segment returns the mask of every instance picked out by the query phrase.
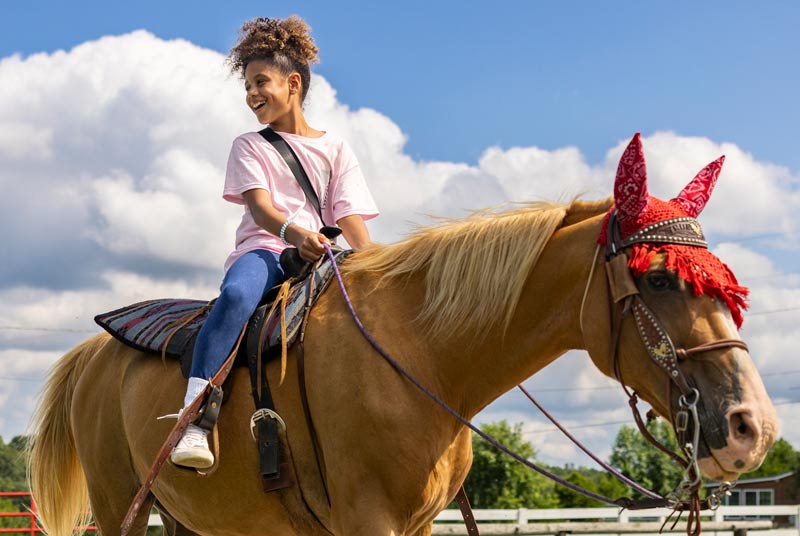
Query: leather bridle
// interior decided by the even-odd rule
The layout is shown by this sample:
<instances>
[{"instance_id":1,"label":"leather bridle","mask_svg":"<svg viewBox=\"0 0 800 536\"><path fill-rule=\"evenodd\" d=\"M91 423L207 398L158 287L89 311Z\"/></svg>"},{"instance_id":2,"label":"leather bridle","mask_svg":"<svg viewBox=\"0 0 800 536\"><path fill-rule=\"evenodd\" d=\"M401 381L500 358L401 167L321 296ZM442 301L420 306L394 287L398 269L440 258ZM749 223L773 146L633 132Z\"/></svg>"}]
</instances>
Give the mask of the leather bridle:
<instances>
[{"instance_id":1,"label":"leather bridle","mask_svg":"<svg viewBox=\"0 0 800 536\"><path fill-rule=\"evenodd\" d=\"M701 393L690 384L679 365L680 361L705 352L734 348L749 349L741 339L722 339L702 344L686 349L676 347L660 320L642 299L629 268L625 249L637 243L679 244L707 248L707 244L697 221L690 217L672 218L650 225L623 239L620 232L616 211L612 211L608 223L605 252L608 287L612 304L610 350L614 374L628 397L635 421L643 436L652 444L683 466L684 472L682 480L676 489L666 497L676 504L689 502L689 523L696 525L692 534L700 530L699 509L716 506L714 502L732 486L726 482L705 501L699 501L700 474L698 464L700 429L697 407ZM650 434L637 408L638 395L625 384L620 364L619 345L623 320L632 313L638 332L649 356L667 375L667 406L672 413L671 390L673 385L679 389L678 411L670 416L683 457L671 451Z\"/></svg>"}]
</instances>

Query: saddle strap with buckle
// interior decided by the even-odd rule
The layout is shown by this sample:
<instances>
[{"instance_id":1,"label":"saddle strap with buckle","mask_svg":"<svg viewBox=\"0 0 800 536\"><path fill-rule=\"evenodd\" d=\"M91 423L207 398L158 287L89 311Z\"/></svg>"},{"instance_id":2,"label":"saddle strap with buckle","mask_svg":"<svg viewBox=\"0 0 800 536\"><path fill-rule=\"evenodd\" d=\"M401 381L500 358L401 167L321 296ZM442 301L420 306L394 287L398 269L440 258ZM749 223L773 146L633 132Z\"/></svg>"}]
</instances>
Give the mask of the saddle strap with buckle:
<instances>
[{"instance_id":1,"label":"saddle strap with buckle","mask_svg":"<svg viewBox=\"0 0 800 536\"><path fill-rule=\"evenodd\" d=\"M455 497L455 500L459 507L469 536L479 536L479 530L463 484L459 489Z\"/></svg>"},{"instance_id":2,"label":"saddle strap with buckle","mask_svg":"<svg viewBox=\"0 0 800 536\"><path fill-rule=\"evenodd\" d=\"M247 356L252 392L256 410L251 420L251 433L257 442L259 454L259 471L264 491L268 492L292 486L294 482L292 464L287 452L282 454L280 447L279 424L285 430L285 424L277 413L269 384L266 369L263 365L261 346L262 325L268 320L268 315L264 309L257 311L254 323L259 329L251 330L246 346ZM257 435L252 429L257 428Z\"/></svg>"}]
</instances>

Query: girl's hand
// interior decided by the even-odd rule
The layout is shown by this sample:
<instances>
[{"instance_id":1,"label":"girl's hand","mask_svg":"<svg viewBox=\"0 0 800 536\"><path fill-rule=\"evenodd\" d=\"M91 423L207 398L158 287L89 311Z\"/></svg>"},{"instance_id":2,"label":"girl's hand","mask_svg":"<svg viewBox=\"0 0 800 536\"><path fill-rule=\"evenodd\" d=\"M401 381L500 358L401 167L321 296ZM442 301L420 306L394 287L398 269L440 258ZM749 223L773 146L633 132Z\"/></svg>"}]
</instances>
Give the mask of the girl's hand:
<instances>
[{"instance_id":1,"label":"girl's hand","mask_svg":"<svg viewBox=\"0 0 800 536\"><path fill-rule=\"evenodd\" d=\"M280 236L280 230L286 222L285 216L279 213L272 205L271 197L268 191L260 188L254 188L243 193L244 198L256 224L276 236ZM323 244L332 244L324 235L306 229L291 222L284 230L284 237L286 241L296 247L302 259L308 262L313 262L319 259L324 252Z\"/></svg>"},{"instance_id":2,"label":"girl's hand","mask_svg":"<svg viewBox=\"0 0 800 536\"><path fill-rule=\"evenodd\" d=\"M296 246L302 259L308 262L316 262L325 252L323 244L331 245L330 240L322 234L313 232L291 225L287 231L288 235L289 229L296 230L297 237L292 236L293 240L290 240L292 244Z\"/></svg>"}]
</instances>

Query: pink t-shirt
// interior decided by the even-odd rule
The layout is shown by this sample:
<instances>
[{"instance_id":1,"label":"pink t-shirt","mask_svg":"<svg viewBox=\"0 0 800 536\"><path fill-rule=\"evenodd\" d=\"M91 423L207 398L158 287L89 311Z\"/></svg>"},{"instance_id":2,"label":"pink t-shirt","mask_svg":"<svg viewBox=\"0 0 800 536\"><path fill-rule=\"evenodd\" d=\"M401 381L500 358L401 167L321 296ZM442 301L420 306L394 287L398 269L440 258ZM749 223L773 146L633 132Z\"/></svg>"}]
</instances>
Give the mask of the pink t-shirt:
<instances>
[{"instance_id":1,"label":"pink t-shirt","mask_svg":"<svg viewBox=\"0 0 800 536\"><path fill-rule=\"evenodd\" d=\"M286 247L278 236L273 235L256 224L242 195L246 191L258 188L266 190L270 193L273 206L284 216L298 225L309 230L319 230L323 225L318 214L309 201L285 161L273 146L257 132L249 132L234 139L228 161L223 194L225 200L244 206L244 214L236 233L236 247L225 263L225 271L244 253L258 249L280 252ZM340 137L329 132L318 138L311 138L289 133L279 132L297 156L319 198L325 223L333 225L342 218L356 214L367 220L380 214L368 189L359 164L350 146Z\"/></svg>"}]
</instances>

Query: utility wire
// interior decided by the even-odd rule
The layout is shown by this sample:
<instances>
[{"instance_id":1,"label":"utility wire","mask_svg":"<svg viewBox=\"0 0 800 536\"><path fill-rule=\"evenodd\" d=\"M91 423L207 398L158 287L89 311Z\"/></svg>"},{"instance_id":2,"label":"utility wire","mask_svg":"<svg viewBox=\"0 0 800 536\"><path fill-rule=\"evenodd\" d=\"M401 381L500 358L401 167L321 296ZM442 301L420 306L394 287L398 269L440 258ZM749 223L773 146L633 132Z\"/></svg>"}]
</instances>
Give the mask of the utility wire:
<instances>
[{"instance_id":1,"label":"utility wire","mask_svg":"<svg viewBox=\"0 0 800 536\"><path fill-rule=\"evenodd\" d=\"M784 232L778 233L767 233L759 235L754 235L736 238L728 238L715 241L714 243L718 245L725 243L737 243L758 241L790 236L790 233Z\"/></svg>"},{"instance_id":2,"label":"utility wire","mask_svg":"<svg viewBox=\"0 0 800 536\"><path fill-rule=\"evenodd\" d=\"M0 325L0 330L27 331L62 333L87 333L95 334L101 331L98 329L94 330L66 328L52 328L36 326L18 326ZM800 306L791 306L785 308L744 313L746 317L755 316L764 316L789 312L800 311Z\"/></svg>"},{"instance_id":3,"label":"utility wire","mask_svg":"<svg viewBox=\"0 0 800 536\"><path fill-rule=\"evenodd\" d=\"M745 316L749 317L750 316L761 316L781 313L788 312L796 311L800 310L800 306L786 307L788 308L770 310L764 311L750 312L746 312Z\"/></svg>"},{"instance_id":4,"label":"utility wire","mask_svg":"<svg viewBox=\"0 0 800 536\"><path fill-rule=\"evenodd\" d=\"M0 330L30 331L51 332L85 333L96 333L99 331L97 330L73 329L69 328L57 328L39 327L11 326L4 326L0 325Z\"/></svg>"},{"instance_id":5,"label":"utility wire","mask_svg":"<svg viewBox=\"0 0 800 536\"><path fill-rule=\"evenodd\" d=\"M569 427L569 430L588 428L602 427L618 425L624 425L631 424L631 421L614 421L612 422L606 422L572 426ZM536 430L523 432L524 435L542 435L555 432L559 430L553 425L552 429L544 430ZM772 404L778 406L800 404L800 401L786 401Z\"/></svg>"},{"instance_id":6,"label":"utility wire","mask_svg":"<svg viewBox=\"0 0 800 536\"><path fill-rule=\"evenodd\" d=\"M790 374L796 374L800 373L800 370L787 370L789 371L775 372L765 373L761 373L762 378L763 377L768 376L780 376Z\"/></svg>"},{"instance_id":7,"label":"utility wire","mask_svg":"<svg viewBox=\"0 0 800 536\"><path fill-rule=\"evenodd\" d=\"M31 378L22 378L8 377L0 376L0 381L6 381L27 382L39 382L43 381L43 379Z\"/></svg>"},{"instance_id":8,"label":"utility wire","mask_svg":"<svg viewBox=\"0 0 800 536\"><path fill-rule=\"evenodd\" d=\"M632 421L617 421L611 422L597 423L573 426L569 426L569 430L588 428L602 427L615 425L619 425L630 424ZM559 431L554 425L553 428L548 430L535 430L526 432L522 432L526 435L540 435Z\"/></svg>"}]
</instances>

